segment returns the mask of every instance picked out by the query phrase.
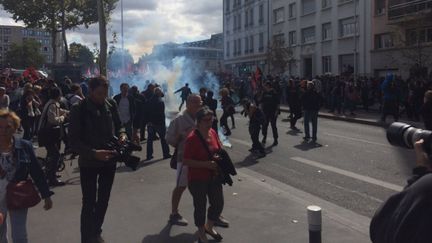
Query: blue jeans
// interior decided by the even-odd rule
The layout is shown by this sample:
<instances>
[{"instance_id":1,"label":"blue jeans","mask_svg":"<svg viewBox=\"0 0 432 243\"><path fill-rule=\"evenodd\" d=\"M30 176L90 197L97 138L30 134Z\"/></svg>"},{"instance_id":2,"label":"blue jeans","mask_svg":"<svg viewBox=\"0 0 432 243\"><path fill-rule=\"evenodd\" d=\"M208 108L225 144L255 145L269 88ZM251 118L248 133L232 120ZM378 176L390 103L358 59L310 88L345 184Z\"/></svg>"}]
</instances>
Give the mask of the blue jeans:
<instances>
[{"instance_id":1,"label":"blue jeans","mask_svg":"<svg viewBox=\"0 0 432 243\"><path fill-rule=\"evenodd\" d=\"M22 209L20 210L9 210L8 212L10 215L11 234L13 243L28 243L26 225L27 219L27 215L28 209ZM3 243L7 243L7 226L6 219L7 213L5 213L5 222L0 227L0 242Z\"/></svg>"},{"instance_id":2,"label":"blue jeans","mask_svg":"<svg viewBox=\"0 0 432 243\"><path fill-rule=\"evenodd\" d=\"M312 123L312 139L316 140L317 138L317 127L318 111L314 110L305 110L304 113L304 124L305 136L306 138L310 138L310 132L309 123Z\"/></svg>"},{"instance_id":3,"label":"blue jeans","mask_svg":"<svg viewBox=\"0 0 432 243\"><path fill-rule=\"evenodd\" d=\"M159 134L159 136L164 157L170 154L169 148L165 139L166 130L166 126L164 125L158 125L150 124L152 125L148 125L148 129L147 148L147 158L151 157L153 154L153 141L157 132L158 136Z\"/></svg>"}]
</instances>

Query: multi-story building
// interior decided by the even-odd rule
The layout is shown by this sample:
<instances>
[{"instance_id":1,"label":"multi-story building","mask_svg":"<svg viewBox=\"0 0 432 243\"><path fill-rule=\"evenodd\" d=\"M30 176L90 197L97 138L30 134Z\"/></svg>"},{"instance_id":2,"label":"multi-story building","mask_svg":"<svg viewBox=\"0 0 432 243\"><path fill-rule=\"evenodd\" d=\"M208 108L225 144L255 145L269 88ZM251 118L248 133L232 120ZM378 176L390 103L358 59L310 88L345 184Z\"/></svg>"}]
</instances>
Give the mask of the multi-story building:
<instances>
[{"instance_id":1,"label":"multi-story building","mask_svg":"<svg viewBox=\"0 0 432 243\"><path fill-rule=\"evenodd\" d=\"M204 70L216 73L220 72L223 65L223 34L216 34L212 35L210 39L184 43L183 44L169 43L164 44L160 45L155 45L153 49L152 54L146 58L146 62L150 63L153 61L160 61L165 64L169 66L173 58L178 57L184 57L192 61L194 66L193 68Z\"/></svg>"},{"instance_id":2,"label":"multi-story building","mask_svg":"<svg viewBox=\"0 0 432 243\"><path fill-rule=\"evenodd\" d=\"M40 53L44 55L47 63L52 63L53 59L53 52L51 43L52 41L51 34L48 32L41 29L30 28L26 28L18 26L12 26L0 25L0 67L8 65L5 62L6 53L7 53L13 43L18 44L22 44L23 41L29 39L33 39L37 41L41 44ZM59 63L63 60L63 48L61 35L60 32L57 36L57 59Z\"/></svg>"},{"instance_id":3,"label":"multi-story building","mask_svg":"<svg viewBox=\"0 0 432 243\"><path fill-rule=\"evenodd\" d=\"M381 76L388 72L392 72L405 78L410 75L410 70L418 73L419 72L427 72L428 70L414 70L413 67L417 66L430 67L432 64L432 0L375 0L373 4L373 23L372 27L373 39L373 44L371 64L373 71L376 76Z\"/></svg>"},{"instance_id":4,"label":"multi-story building","mask_svg":"<svg viewBox=\"0 0 432 243\"><path fill-rule=\"evenodd\" d=\"M269 66L267 59L268 46L270 42L270 34L269 23L270 15L269 10L271 7L271 0L223 0L223 31L225 44L224 49L225 71L230 71L235 75L241 76L250 74L256 67L260 67L264 71L268 71Z\"/></svg>"},{"instance_id":5,"label":"multi-story building","mask_svg":"<svg viewBox=\"0 0 432 243\"><path fill-rule=\"evenodd\" d=\"M370 28L371 24L370 17L371 1L359 0L273 0L272 7L272 21L271 25L272 41L282 42L292 51L292 60L288 65L286 74L303 77L311 77L328 73L335 74L351 73L359 75L370 74L371 70L370 62L371 36Z\"/></svg>"}]
</instances>

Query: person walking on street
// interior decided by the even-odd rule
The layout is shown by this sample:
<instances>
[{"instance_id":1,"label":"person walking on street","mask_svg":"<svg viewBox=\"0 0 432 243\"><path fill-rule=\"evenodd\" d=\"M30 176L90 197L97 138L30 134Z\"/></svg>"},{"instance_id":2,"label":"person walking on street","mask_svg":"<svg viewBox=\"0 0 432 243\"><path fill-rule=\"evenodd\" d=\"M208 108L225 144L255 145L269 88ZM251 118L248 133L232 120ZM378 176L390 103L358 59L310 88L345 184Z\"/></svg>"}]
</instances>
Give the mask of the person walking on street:
<instances>
[{"instance_id":1,"label":"person walking on street","mask_svg":"<svg viewBox=\"0 0 432 243\"><path fill-rule=\"evenodd\" d=\"M189 85L187 82L183 87L174 92L174 94L181 92L180 96L182 100L180 105L179 107L179 111L181 111L181 109L185 101L187 101L188 96L192 94L190 87L189 89Z\"/></svg>"},{"instance_id":2,"label":"person walking on street","mask_svg":"<svg viewBox=\"0 0 432 243\"><path fill-rule=\"evenodd\" d=\"M0 213L3 217L3 221L0 225L0 243L7 243L7 229L8 225L6 221L8 213L10 214L10 221L12 241L15 243L27 243L28 241L26 220L27 221L28 208L16 209L8 208L6 198L7 192L7 188L10 183L16 183L27 180L30 175L40 195L44 200L44 209L48 210L52 208L53 204L51 197L54 193L50 191L44 174L38 162L31 142L14 136L19 126L20 120L18 116L13 112L5 110L0 110Z\"/></svg>"},{"instance_id":3,"label":"person walking on street","mask_svg":"<svg viewBox=\"0 0 432 243\"><path fill-rule=\"evenodd\" d=\"M224 130L224 135L229 136L231 135L231 131L228 125L228 117L229 117L235 113L234 102L230 96L229 94L229 90L227 88L223 88L220 92L221 96L221 105L223 112L223 113L220 119L220 125Z\"/></svg>"},{"instance_id":4,"label":"person walking on street","mask_svg":"<svg viewBox=\"0 0 432 243\"><path fill-rule=\"evenodd\" d=\"M217 106L217 100L213 98L214 94L213 91L208 91L206 97L205 105L209 107L209 108L213 113L215 118L213 121L212 127L217 133L218 129L218 121L216 112Z\"/></svg>"},{"instance_id":5,"label":"person walking on street","mask_svg":"<svg viewBox=\"0 0 432 243\"><path fill-rule=\"evenodd\" d=\"M197 129L191 132L186 139L184 154L184 164L189 167L189 172L188 180L189 184L188 188L193 198L194 212L194 220L197 227L199 238L197 242L208 243L206 233L217 241L221 241L223 237L214 229L215 222L218 221L223 209L224 203L222 186L221 181L217 179L218 167L214 154L222 148L216 132L211 128L214 115L206 106L197 112L196 117ZM210 204L207 216L207 224L206 221L206 212L207 196ZM213 160L209 158L214 158Z\"/></svg>"},{"instance_id":6,"label":"person walking on street","mask_svg":"<svg viewBox=\"0 0 432 243\"><path fill-rule=\"evenodd\" d=\"M81 226L81 243L100 243L105 242L102 237L102 227L107 209L116 169L116 162L113 158L117 153L106 145L113 140L114 136L118 137L120 143L124 143L127 136L122 126L115 100L107 99L109 83L105 76L93 77L89 82L89 96L80 103L72 107L70 118L69 133L71 146L72 150L79 154L78 162L79 166L82 195Z\"/></svg>"},{"instance_id":7,"label":"person walking on street","mask_svg":"<svg viewBox=\"0 0 432 243\"><path fill-rule=\"evenodd\" d=\"M147 160L153 159L153 141L157 133L160 138L161 145L163 153L163 158L166 159L171 158L171 157L168 145L165 139L166 130L165 115L165 105L162 99L164 95L160 87L154 89L155 95L148 101L148 105L152 108L149 111L148 133L147 148Z\"/></svg>"},{"instance_id":8,"label":"person walking on street","mask_svg":"<svg viewBox=\"0 0 432 243\"><path fill-rule=\"evenodd\" d=\"M133 122L135 117L136 111L136 106L135 99L129 93L129 85L126 83L122 83L120 86L120 91L121 93L114 96L113 99L116 101L121 122L122 122L122 126L125 127L127 135L130 140L132 139L133 126Z\"/></svg>"},{"instance_id":9,"label":"person walking on street","mask_svg":"<svg viewBox=\"0 0 432 243\"><path fill-rule=\"evenodd\" d=\"M302 103L304 111L304 129L305 135L304 139L306 143L311 139L310 132L310 123L312 123L312 142L316 143L317 139L318 119L318 112L321 106L322 101L320 95L315 91L313 82L307 82L307 89L302 98Z\"/></svg>"},{"instance_id":10,"label":"person walking on street","mask_svg":"<svg viewBox=\"0 0 432 243\"><path fill-rule=\"evenodd\" d=\"M176 185L172 193L172 210L169 219L169 223L184 226L188 225L188 221L181 216L178 209L181 197L188 185L188 167L183 164L184 147L186 139L189 133L195 129L195 117L197 112L202 106L202 101L200 95L192 94L186 99L186 109L177 116L170 124L167 130L166 139L167 142L176 149L177 159L177 174Z\"/></svg>"},{"instance_id":11,"label":"person walking on street","mask_svg":"<svg viewBox=\"0 0 432 243\"><path fill-rule=\"evenodd\" d=\"M266 118L263 127L262 132L263 136L262 143L264 144L266 143L268 126L271 124L273 137L274 141L273 146L278 146L278 142L277 119L279 110L279 106L280 102L279 96L275 90L274 90L270 81L267 81L264 85L264 91L261 97L261 108L264 113Z\"/></svg>"},{"instance_id":12,"label":"person walking on street","mask_svg":"<svg viewBox=\"0 0 432 243\"><path fill-rule=\"evenodd\" d=\"M290 110L290 117L289 115L290 121L290 129L296 131L300 131L296 126L297 120L301 118L302 116L302 111L301 104L299 96L300 96L300 91L299 87L295 84L294 80L290 79L288 83L287 90L287 100Z\"/></svg>"}]
</instances>

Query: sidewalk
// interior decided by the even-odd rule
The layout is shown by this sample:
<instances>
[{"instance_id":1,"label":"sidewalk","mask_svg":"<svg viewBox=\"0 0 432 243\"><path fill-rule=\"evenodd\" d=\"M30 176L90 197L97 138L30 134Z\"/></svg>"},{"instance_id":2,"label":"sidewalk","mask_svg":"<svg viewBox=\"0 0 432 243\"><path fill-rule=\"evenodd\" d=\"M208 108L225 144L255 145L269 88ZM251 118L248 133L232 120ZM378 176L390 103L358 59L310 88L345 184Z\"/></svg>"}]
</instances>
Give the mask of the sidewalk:
<instances>
[{"instance_id":1,"label":"sidewalk","mask_svg":"<svg viewBox=\"0 0 432 243\"><path fill-rule=\"evenodd\" d=\"M230 222L230 228L216 228L224 237L223 242L242 243L284 243L288 242L299 243L308 242L308 230L306 209L308 205L317 204L323 208L323 230L322 234L323 242L333 243L344 242L360 243L369 242L368 231L369 219L281 183L256 173L246 168L240 168L238 176L234 177L234 187L224 186L225 206L223 214ZM167 222L170 209L170 197L175 181L175 171L169 168L169 162L166 160L146 163L138 170L132 173L129 169L118 168L111 196L110 205L106 216L103 235L107 242L116 243L184 243L196 242L195 229L193 221L193 206L190 194L187 190L182 199L180 207L182 215L189 220L189 226L185 227L178 226L168 227ZM43 211L41 204L29 210L28 227L30 241L34 243L75 243L80 242L79 223L81 204L81 195L79 181L79 174L75 168L76 160L71 168L67 168L62 178L70 184L62 188L55 188L54 207L51 211ZM159 158L161 154L155 154L155 158Z\"/></svg>"},{"instance_id":2,"label":"sidewalk","mask_svg":"<svg viewBox=\"0 0 432 243\"><path fill-rule=\"evenodd\" d=\"M386 123L380 121L381 117L381 113L376 109L370 109L368 113L362 109L357 109L355 112L356 115L354 116L347 115L327 112L327 109L321 108L319 113L319 117L330 119L350 122L362 124L366 125L370 125L382 127L388 127L393 121L393 117L388 115ZM401 116L403 117L398 121L410 124L416 127L423 128L424 124L421 122L416 122L408 120L405 116ZM286 105L281 105L280 108L282 112L289 113L289 107Z\"/></svg>"}]
</instances>

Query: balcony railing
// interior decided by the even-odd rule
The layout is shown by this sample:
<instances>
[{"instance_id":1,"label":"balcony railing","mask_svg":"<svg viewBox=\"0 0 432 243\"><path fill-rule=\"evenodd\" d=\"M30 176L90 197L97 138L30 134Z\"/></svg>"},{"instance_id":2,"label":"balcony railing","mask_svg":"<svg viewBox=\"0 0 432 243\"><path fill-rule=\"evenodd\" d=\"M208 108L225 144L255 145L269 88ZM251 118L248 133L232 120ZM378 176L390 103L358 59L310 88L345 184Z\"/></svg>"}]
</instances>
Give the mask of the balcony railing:
<instances>
[{"instance_id":1,"label":"balcony railing","mask_svg":"<svg viewBox=\"0 0 432 243\"><path fill-rule=\"evenodd\" d=\"M416 0L418 1L413 1L394 5L389 7L388 15L388 19L391 20L396 20L404 17L411 16L417 14L421 12L425 12L432 11L432 0Z\"/></svg>"}]
</instances>

